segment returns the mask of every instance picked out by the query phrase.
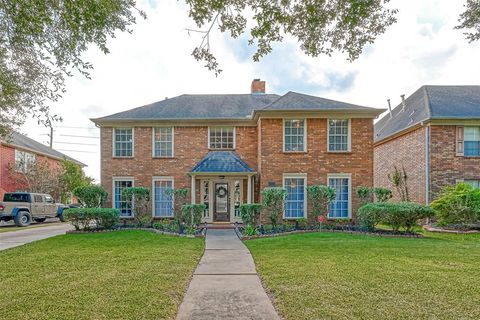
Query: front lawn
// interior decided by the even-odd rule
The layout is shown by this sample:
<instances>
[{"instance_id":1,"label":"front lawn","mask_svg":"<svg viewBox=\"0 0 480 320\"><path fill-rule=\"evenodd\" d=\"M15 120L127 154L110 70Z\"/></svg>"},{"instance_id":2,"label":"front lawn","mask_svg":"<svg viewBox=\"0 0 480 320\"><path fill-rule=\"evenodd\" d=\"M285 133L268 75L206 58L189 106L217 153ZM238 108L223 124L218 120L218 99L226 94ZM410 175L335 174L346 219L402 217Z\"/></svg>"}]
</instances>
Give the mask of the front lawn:
<instances>
[{"instance_id":1,"label":"front lawn","mask_svg":"<svg viewBox=\"0 0 480 320\"><path fill-rule=\"evenodd\" d=\"M203 252L204 244L203 239L173 237L142 231L120 231L107 233L63 235L0 252L0 319L173 319L182 300L192 274Z\"/></svg>"},{"instance_id":2,"label":"front lawn","mask_svg":"<svg viewBox=\"0 0 480 320\"><path fill-rule=\"evenodd\" d=\"M252 253L258 270L268 290L274 297L277 309L288 319L480 319L480 235L448 235L427 233L425 238L387 238L326 232L324 233L298 234L289 236L251 240L245 242Z\"/></svg>"}]
</instances>

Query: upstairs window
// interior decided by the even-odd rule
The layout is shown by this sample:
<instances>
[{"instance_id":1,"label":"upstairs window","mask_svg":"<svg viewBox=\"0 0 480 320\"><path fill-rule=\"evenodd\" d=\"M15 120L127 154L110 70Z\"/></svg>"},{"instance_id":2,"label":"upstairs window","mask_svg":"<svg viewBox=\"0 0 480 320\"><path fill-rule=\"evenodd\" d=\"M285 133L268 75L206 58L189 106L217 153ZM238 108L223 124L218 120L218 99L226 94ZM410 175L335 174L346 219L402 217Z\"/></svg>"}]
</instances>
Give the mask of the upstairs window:
<instances>
[{"instance_id":1,"label":"upstairs window","mask_svg":"<svg viewBox=\"0 0 480 320\"><path fill-rule=\"evenodd\" d=\"M466 127L468 126L464 127L464 156L480 156L480 127Z\"/></svg>"},{"instance_id":2,"label":"upstairs window","mask_svg":"<svg viewBox=\"0 0 480 320\"><path fill-rule=\"evenodd\" d=\"M36 155L32 153L22 151L18 150L15 150L15 170L19 172L26 172L35 164L36 160Z\"/></svg>"},{"instance_id":3,"label":"upstairs window","mask_svg":"<svg viewBox=\"0 0 480 320\"><path fill-rule=\"evenodd\" d=\"M304 119L293 120L295 119L285 119L284 122L284 152L306 152L306 144L305 123Z\"/></svg>"},{"instance_id":4,"label":"upstairs window","mask_svg":"<svg viewBox=\"0 0 480 320\"><path fill-rule=\"evenodd\" d=\"M349 127L349 119L328 119L328 151L333 152L346 152L350 150Z\"/></svg>"},{"instance_id":5,"label":"upstairs window","mask_svg":"<svg viewBox=\"0 0 480 320\"><path fill-rule=\"evenodd\" d=\"M114 157L133 157L133 128L114 128Z\"/></svg>"},{"instance_id":6,"label":"upstairs window","mask_svg":"<svg viewBox=\"0 0 480 320\"><path fill-rule=\"evenodd\" d=\"M154 128L154 150L153 157L173 157L173 127L160 127L158 128Z\"/></svg>"},{"instance_id":7,"label":"upstairs window","mask_svg":"<svg viewBox=\"0 0 480 320\"><path fill-rule=\"evenodd\" d=\"M209 149L235 149L235 131L234 127L209 127Z\"/></svg>"}]
</instances>

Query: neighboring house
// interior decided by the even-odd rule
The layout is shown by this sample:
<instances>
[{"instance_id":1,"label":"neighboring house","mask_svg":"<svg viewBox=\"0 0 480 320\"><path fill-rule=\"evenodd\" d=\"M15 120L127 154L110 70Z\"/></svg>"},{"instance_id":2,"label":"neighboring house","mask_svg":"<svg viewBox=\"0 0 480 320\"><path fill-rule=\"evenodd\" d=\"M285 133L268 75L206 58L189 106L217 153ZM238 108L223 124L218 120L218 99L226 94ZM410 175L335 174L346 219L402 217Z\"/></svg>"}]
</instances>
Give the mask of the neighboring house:
<instances>
[{"instance_id":1,"label":"neighboring house","mask_svg":"<svg viewBox=\"0 0 480 320\"><path fill-rule=\"evenodd\" d=\"M152 214L156 219L173 217L172 200L165 191L171 188L188 188L192 191L191 202L208 205L202 221L240 221L239 205L243 203L260 202L260 192L264 187L274 186L287 188L287 198L283 219L306 218L308 204L305 186L317 184L327 184L337 189L337 198L330 208L330 218L351 218L359 204L355 191L359 185L373 186L373 119L385 111L292 92L283 95L265 94L265 82L255 79L252 83L251 94L226 94L182 95L130 110L91 120L101 129L101 183L109 192L109 205L120 209L124 217L132 216L131 205L121 194L123 187L142 186L152 190Z\"/></svg>"},{"instance_id":2,"label":"neighboring house","mask_svg":"<svg viewBox=\"0 0 480 320\"><path fill-rule=\"evenodd\" d=\"M375 186L392 188L392 184L388 180L387 175L393 171L395 166L400 169L405 168L411 200L427 204L434 200L444 186L453 185L461 180L478 187L480 183L480 86L423 86L375 124Z\"/></svg>"},{"instance_id":3,"label":"neighboring house","mask_svg":"<svg viewBox=\"0 0 480 320\"><path fill-rule=\"evenodd\" d=\"M60 152L50 148L26 136L16 132L13 132L10 137L4 140L0 140L0 199L3 199L4 193L9 192L22 191L26 189L25 185L21 184L20 179L15 179L12 177L13 171L18 172L14 174L21 174L21 172L27 170L30 165L36 161L46 161L52 169L59 168L61 159L67 159L76 163L82 167L86 167L84 164Z\"/></svg>"}]
</instances>

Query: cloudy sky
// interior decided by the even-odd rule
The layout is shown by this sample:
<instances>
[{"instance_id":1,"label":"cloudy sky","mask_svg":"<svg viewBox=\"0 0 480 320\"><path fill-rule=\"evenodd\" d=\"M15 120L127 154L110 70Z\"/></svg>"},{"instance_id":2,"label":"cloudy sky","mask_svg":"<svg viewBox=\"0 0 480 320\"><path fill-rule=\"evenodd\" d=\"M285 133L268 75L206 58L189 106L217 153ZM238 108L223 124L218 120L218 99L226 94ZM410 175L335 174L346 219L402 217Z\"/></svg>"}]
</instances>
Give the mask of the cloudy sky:
<instances>
[{"instance_id":1,"label":"cloudy sky","mask_svg":"<svg viewBox=\"0 0 480 320\"><path fill-rule=\"evenodd\" d=\"M132 33L120 34L109 42L110 54L104 55L93 47L84 57L94 65L91 81L79 75L68 79L65 97L51 108L54 112L63 117L64 122L56 124L53 147L87 164L86 173L99 180L99 133L89 119L121 111L185 93L248 93L252 78L260 78L267 81L267 92L283 94L290 90L377 108L385 108L388 97L394 106L400 102L400 93L410 94L420 86L426 84L479 84L480 64L480 42L468 44L461 31L453 29L461 12L464 1L438 0L392 0L390 6L399 9L398 23L391 27L372 45L366 47L361 57L352 63L348 62L345 55L337 54L332 57L311 58L304 55L293 40L276 45L274 52L259 62L253 62L250 57L255 50L247 45L248 35L239 39L232 39L218 32L212 35L212 48L224 71L217 78L191 57L190 53L200 40L199 35L189 34L184 29L195 27L188 17L186 8L182 1L139 0L138 6L147 13L148 18L139 20ZM23 133L46 144L48 130L29 120L22 129Z\"/></svg>"}]
</instances>

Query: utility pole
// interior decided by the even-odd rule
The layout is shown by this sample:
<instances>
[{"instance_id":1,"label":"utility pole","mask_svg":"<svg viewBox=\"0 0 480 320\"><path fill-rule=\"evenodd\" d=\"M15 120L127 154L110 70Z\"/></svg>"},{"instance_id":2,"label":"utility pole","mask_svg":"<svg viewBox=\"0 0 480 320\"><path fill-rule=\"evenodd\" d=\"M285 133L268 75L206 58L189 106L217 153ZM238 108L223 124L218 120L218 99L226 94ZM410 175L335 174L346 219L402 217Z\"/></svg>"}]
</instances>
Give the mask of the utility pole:
<instances>
[{"instance_id":1,"label":"utility pole","mask_svg":"<svg viewBox=\"0 0 480 320\"><path fill-rule=\"evenodd\" d=\"M49 146L50 144L50 148L53 148L53 127L52 123L50 119L49 118L47 124L50 128L50 132L49 136L50 140Z\"/></svg>"}]
</instances>

